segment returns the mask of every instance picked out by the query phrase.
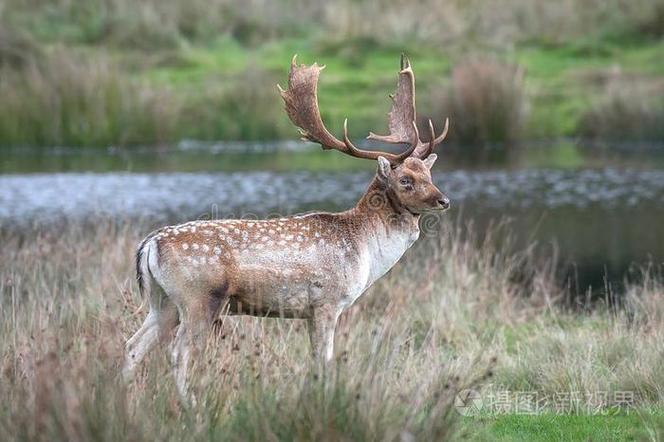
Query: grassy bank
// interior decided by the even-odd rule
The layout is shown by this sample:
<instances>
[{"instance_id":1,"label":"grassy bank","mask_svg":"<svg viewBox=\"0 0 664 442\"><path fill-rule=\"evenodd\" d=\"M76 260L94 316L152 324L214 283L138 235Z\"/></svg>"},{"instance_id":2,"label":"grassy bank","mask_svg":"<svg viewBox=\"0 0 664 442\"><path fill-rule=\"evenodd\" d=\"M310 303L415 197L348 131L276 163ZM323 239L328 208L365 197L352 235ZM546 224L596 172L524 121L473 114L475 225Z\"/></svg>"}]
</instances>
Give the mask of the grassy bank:
<instances>
[{"instance_id":1,"label":"grassy bank","mask_svg":"<svg viewBox=\"0 0 664 442\"><path fill-rule=\"evenodd\" d=\"M289 59L297 52L302 62L319 61L329 66L322 78L320 99L325 121L337 133L345 116L349 118L352 136L363 137L369 129L382 130L389 104L384 96L393 89L399 53L409 53L419 79L420 112L439 121L449 114L456 123L450 136L467 144L512 143L525 140L577 135L606 140L619 138L661 142L662 94L664 87L663 39L664 5L661 0L641 0L633 2L572 1L564 3L508 1L498 14L491 2L421 2L416 5L390 0L378 8L370 2L251 1L242 7L225 0L185 2L180 0L133 2L118 0L31 2L5 0L0 6L0 145L71 145L94 146L168 143L186 138L209 140L292 139L296 134L285 115L274 84L285 83ZM616 134L614 121L628 122Z\"/></svg>"},{"instance_id":2,"label":"grassy bank","mask_svg":"<svg viewBox=\"0 0 664 442\"><path fill-rule=\"evenodd\" d=\"M661 435L664 375L662 368L664 319L662 278L653 276L628 289L625 308L617 311L599 307L586 313L567 311L555 302L563 293L555 284L550 265L535 260L531 251L515 251L496 235L479 244L468 231L429 218L422 239L403 261L340 319L335 362L326 376L311 370L306 333L302 322L245 318L224 319L208 339L204 358L195 364L192 387L201 401L192 410L181 410L170 374L167 350L154 352L133 384L124 386L118 376L124 342L138 327L147 311L134 284L132 256L135 244L148 229L125 225L85 227L72 225L59 233L39 232L24 236L1 232L0 271L0 397L0 432L3 440L142 440L277 439L382 440L399 438L438 439L454 438L528 440L543 431L567 440L588 435L588 428L603 428L592 436L616 440ZM580 399L568 410L549 402L536 417L485 408L462 418L454 406L458 393L469 388L479 391L487 405L491 391L532 392L545 398L575 392Z\"/></svg>"}]
</instances>

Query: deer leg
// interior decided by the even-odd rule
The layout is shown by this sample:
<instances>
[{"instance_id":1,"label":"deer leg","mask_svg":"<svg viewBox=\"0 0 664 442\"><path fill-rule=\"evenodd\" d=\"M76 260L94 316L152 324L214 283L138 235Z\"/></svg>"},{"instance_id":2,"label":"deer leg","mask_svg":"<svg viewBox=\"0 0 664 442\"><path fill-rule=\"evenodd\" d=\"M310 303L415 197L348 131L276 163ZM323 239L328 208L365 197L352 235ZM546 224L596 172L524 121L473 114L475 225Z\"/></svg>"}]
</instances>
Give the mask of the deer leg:
<instances>
[{"instance_id":1,"label":"deer leg","mask_svg":"<svg viewBox=\"0 0 664 442\"><path fill-rule=\"evenodd\" d=\"M334 354L334 338L336 326L340 311L333 308L323 307L314 310L314 313L309 320L309 334L313 356L316 361L330 362Z\"/></svg>"},{"instance_id":2,"label":"deer leg","mask_svg":"<svg viewBox=\"0 0 664 442\"><path fill-rule=\"evenodd\" d=\"M194 405L196 401L195 397L188 394L188 385L187 376L191 360L197 358L202 351L205 344L205 339L208 335L212 324L223 304L227 299L225 290L220 291L213 291L207 296L193 302L178 311L182 320L177 332L172 351L172 359L173 371L178 391L183 401Z\"/></svg>"},{"instance_id":3,"label":"deer leg","mask_svg":"<svg viewBox=\"0 0 664 442\"><path fill-rule=\"evenodd\" d=\"M159 331L158 326L158 313L151 309L140 328L127 342L125 346L126 354L125 363L123 369L123 376L126 381L130 380L137 366L153 346L158 338Z\"/></svg>"},{"instance_id":4,"label":"deer leg","mask_svg":"<svg viewBox=\"0 0 664 442\"><path fill-rule=\"evenodd\" d=\"M166 336L177 323L178 319L175 307L167 298L163 298L160 303L155 303L151 305L150 310L139 330L128 340L125 346L126 351L126 355L122 373L125 380L131 380L137 366L154 347L159 341L160 337Z\"/></svg>"},{"instance_id":5,"label":"deer leg","mask_svg":"<svg viewBox=\"0 0 664 442\"><path fill-rule=\"evenodd\" d=\"M178 328L173 345L171 357L173 373L178 391L182 400L188 402L187 393L188 388L187 383L187 372L190 356L190 348L187 333L187 323L183 320Z\"/></svg>"}]
</instances>

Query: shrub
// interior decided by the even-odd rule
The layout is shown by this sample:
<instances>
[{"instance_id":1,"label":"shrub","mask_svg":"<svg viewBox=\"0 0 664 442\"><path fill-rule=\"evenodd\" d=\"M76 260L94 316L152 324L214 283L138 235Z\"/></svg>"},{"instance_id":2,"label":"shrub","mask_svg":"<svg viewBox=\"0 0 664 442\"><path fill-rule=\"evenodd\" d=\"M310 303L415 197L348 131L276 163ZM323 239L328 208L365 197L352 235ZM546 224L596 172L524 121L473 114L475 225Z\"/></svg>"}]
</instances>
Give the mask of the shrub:
<instances>
[{"instance_id":1,"label":"shrub","mask_svg":"<svg viewBox=\"0 0 664 442\"><path fill-rule=\"evenodd\" d=\"M505 64L490 58L473 57L457 65L453 68L450 88L440 96L432 99L438 100L433 104L438 121L449 115L451 120L450 139L463 144L485 146L490 143L514 143L520 139L525 122L527 105L524 87L524 70L518 66Z\"/></svg>"},{"instance_id":2,"label":"shrub","mask_svg":"<svg viewBox=\"0 0 664 442\"><path fill-rule=\"evenodd\" d=\"M41 54L39 47L34 42L27 33L20 31L15 28L4 23L0 15L0 69L5 68L18 68L23 66L32 58Z\"/></svg>"},{"instance_id":3,"label":"shrub","mask_svg":"<svg viewBox=\"0 0 664 442\"><path fill-rule=\"evenodd\" d=\"M85 59L64 50L58 50L43 58L31 60L23 69L3 68L0 72L0 145L95 145L151 143L170 139L175 125L178 105L166 89L155 89L146 84L130 80L106 57Z\"/></svg>"},{"instance_id":4,"label":"shrub","mask_svg":"<svg viewBox=\"0 0 664 442\"><path fill-rule=\"evenodd\" d=\"M579 133L583 136L600 141L664 141L664 100L662 87L658 85L650 85L644 81L638 81L618 75L608 81L603 94L581 117L579 125Z\"/></svg>"}]
</instances>

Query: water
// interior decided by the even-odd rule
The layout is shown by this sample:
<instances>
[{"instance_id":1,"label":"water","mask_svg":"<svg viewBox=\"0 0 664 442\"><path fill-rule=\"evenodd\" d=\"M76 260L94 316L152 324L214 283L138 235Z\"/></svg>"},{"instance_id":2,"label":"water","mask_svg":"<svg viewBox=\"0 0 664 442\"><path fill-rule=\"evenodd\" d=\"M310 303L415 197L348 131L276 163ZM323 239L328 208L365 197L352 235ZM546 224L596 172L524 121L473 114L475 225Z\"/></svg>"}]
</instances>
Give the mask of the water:
<instances>
[{"instance_id":1,"label":"water","mask_svg":"<svg viewBox=\"0 0 664 442\"><path fill-rule=\"evenodd\" d=\"M180 151L175 156L181 163L160 163L159 156L150 155L154 159L123 157L122 162L129 161L150 172L131 173L112 170L126 168L110 155L55 154L48 167L37 161L30 172L0 175L0 225L14 229L57 220L136 219L165 223L204 217L257 217L290 214L310 210L340 210L352 206L366 188L373 172L365 169L348 171L344 162L333 168L326 162L319 172L304 171L302 167L265 167L275 158L273 153L254 153L249 160L241 162L242 156L197 151L190 153ZM451 198L454 207L445 216L473 222L481 232L491 221L509 217L518 240L524 245L534 240L544 245L555 244L559 249L564 268L575 275L572 282L580 293L590 286L600 293L608 284L618 287L630 268L651 262L664 264L664 168L620 167L613 163L607 166L569 170L549 168L494 167L490 170L435 170L434 180ZM63 172L33 173L40 170L58 170L54 163L66 166L58 169L72 170L98 167L79 167L89 161L112 165L101 172ZM25 158L4 154L2 170L30 164ZM291 164L298 164L303 156L320 154L291 153ZM172 170L201 169L206 162L210 172L177 172ZM244 172L226 172L235 162L244 166Z\"/></svg>"}]
</instances>

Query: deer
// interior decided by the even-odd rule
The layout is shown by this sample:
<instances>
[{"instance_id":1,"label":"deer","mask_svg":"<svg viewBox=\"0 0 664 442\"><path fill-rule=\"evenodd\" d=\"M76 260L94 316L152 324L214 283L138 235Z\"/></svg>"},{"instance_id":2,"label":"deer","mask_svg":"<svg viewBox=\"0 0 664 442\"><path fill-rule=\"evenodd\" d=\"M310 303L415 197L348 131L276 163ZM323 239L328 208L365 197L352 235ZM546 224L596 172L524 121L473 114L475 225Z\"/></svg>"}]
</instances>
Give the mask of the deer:
<instances>
[{"instance_id":1,"label":"deer","mask_svg":"<svg viewBox=\"0 0 664 442\"><path fill-rule=\"evenodd\" d=\"M179 395L187 399L187 373L194 348L199 345L220 315L245 315L307 320L313 360L326 364L333 360L335 329L340 315L360 298L374 282L387 273L418 238L420 217L427 212L448 210L450 199L433 184L430 170L438 157L433 151L447 136L450 121L446 119L442 134L436 137L432 121L428 120L429 140L421 141L416 123L415 78L409 59L402 55L396 90L388 117L389 135L368 134L369 140L406 146L400 153L359 149L349 139L346 118L342 140L331 134L322 121L317 98L318 79L324 65L298 65L294 56L291 62L287 91L277 85L289 118L299 129L303 139L319 144L324 150L336 150L352 157L377 161L376 175L355 206L340 213L317 212L281 218L199 220L161 228L147 235L136 250L136 273L140 293L149 305L149 311L141 326L126 343L126 356L122 373L129 380L137 366L157 343L165 341L177 326L171 349L172 369Z\"/></svg>"}]
</instances>

